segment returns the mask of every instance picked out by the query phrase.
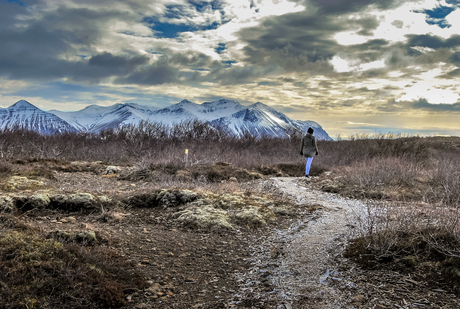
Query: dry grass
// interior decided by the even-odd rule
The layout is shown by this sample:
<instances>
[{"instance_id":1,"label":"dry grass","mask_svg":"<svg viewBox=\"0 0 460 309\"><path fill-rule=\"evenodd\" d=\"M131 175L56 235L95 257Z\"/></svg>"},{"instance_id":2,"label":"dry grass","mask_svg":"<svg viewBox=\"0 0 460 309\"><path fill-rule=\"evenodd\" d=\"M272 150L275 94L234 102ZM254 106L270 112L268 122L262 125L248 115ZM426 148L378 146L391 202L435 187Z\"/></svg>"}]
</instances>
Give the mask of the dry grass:
<instances>
[{"instance_id":1,"label":"dry grass","mask_svg":"<svg viewBox=\"0 0 460 309\"><path fill-rule=\"evenodd\" d=\"M8 229L2 232L0 238L0 299L0 308L78 308L115 308L123 306L126 300L124 290L135 288L143 288L145 283L141 275L136 272L125 260L106 246L99 244L87 246L76 241L64 242L55 235L44 235L22 223L14 217L2 215L0 218L1 226Z\"/></svg>"}]
</instances>

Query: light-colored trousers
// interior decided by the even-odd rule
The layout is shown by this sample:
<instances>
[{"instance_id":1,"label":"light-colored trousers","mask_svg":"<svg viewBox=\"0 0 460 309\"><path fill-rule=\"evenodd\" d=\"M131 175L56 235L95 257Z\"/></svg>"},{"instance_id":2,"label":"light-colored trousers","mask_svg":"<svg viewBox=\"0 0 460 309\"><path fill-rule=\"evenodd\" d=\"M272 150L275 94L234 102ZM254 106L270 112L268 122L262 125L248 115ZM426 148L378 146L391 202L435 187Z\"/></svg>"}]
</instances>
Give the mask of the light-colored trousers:
<instances>
[{"instance_id":1,"label":"light-colored trousers","mask_svg":"<svg viewBox=\"0 0 460 309\"><path fill-rule=\"evenodd\" d=\"M305 175L309 175L311 164L314 157L307 157L305 158L306 160L306 171Z\"/></svg>"}]
</instances>

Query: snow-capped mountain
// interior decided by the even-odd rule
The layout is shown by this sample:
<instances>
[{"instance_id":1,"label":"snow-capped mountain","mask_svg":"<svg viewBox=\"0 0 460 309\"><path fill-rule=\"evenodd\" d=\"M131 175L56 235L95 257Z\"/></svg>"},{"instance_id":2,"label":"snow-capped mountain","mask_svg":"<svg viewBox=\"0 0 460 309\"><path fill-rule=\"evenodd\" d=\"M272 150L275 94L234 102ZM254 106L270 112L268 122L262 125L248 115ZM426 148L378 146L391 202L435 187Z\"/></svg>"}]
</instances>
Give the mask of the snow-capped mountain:
<instances>
[{"instance_id":1,"label":"snow-capped mountain","mask_svg":"<svg viewBox=\"0 0 460 309\"><path fill-rule=\"evenodd\" d=\"M44 134L51 134L67 132L77 132L78 130L67 122L54 114L44 111L36 107L25 100L21 100L7 108L0 108L0 129L23 129L35 131Z\"/></svg>"},{"instance_id":2,"label":"snow-capped mountain","mask_svg":"<svg viewBox=\"0 0 460 309\"><path fill-rule=\"evenodd\" d=\"M305 133L309 126L315 130L314 134L319 139L332 140L317 122L311 121L300 121L292 120L282 113L260 102L245 107L236 101L222 99L217 101L198 104L185 100L162 109L157 109L132 103L118 104L106 107L95 105L91 105L79 111L69 112L54 110L47 112L41 110L26 101L20 101L6 109L0 109L0 128L22 127L45 134L68 131L97 133L103 130L138 124L142 120L170 125L176 124L194 119L207 122L216 127L226 128L229 132L239 136L248 133L258 136L266 136L287 137L295 131L301 131Z\"/></svg>"},{"instance_id":3,"label":"snow-capped mountain","mask_svg":"<svg viewBox=\"0 0 460 309\"><path fill-rule=\"evenodd\" d=\"M295 131L293 130L299 130L305 133L310 126L314 129L314 135L319 139L327 140L331 139L318 123L311 121L305 122L292 120L282 113L262 103L259 102L246 107L235 113L228 116L219 118L210 122L212 126L221 126L227 128L236 135L240 136L247 132L257 136L268 136L287 137ZM304 126L308 123L308 126Z\"/></svg>"}]
</instances>

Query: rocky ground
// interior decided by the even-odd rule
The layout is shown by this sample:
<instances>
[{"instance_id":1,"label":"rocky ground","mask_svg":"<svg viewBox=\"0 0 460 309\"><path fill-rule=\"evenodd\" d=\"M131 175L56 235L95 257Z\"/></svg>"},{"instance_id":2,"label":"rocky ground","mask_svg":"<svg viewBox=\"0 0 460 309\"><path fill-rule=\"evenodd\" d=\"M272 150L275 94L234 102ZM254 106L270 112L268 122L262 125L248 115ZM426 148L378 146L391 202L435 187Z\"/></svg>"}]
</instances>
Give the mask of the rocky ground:
<instances>
[{"instance_id":1,"label":"rocky ground","mask_svg":"<svg viewBox=\"0 0 460 309\"><path fill-rule=\"evenodd\" d=\"M147 283L146 288L126 288L124 292L126 297L124 308L458 308L459 302L448 286L426 284L422 275L409 275L383 269L368 271L341 256L348 240L356 235L356 219L365 216L365 206L361 202L316 190L312 184L316 179L285 177L259 179L243 186L235 182L220 183L219 192L214 192L208 186L163 190L152 188L151 183L141 180L135 181L119 180L116 173L103 175L82 171L71 173L59 172L54 175L54 180L18 178L4 180L0 202L3 213L14 213L26 224L36 227L44 234L94 232L102 243L130 261L134 270L139 270ZM1 228L0 233L8 232L6 228Z\"/></svg>"}]
</instances>

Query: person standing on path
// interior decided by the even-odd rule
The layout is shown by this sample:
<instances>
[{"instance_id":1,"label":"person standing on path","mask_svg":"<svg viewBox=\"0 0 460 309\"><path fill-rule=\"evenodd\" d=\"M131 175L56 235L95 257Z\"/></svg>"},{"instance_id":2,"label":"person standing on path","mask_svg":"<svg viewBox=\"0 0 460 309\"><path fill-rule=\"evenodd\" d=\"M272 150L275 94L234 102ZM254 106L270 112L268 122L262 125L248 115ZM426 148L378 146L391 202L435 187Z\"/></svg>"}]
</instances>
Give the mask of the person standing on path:
<instances>
[{"instance_id":1,"label":"person standing on path","mask_svg":"<svg viewBox=\"0 0 460 309\"><path fill-rule=\"evenodd\" d=\"M301 144L300 155L303 155L306 159L306 166L305 177L310 178L309 174L312 161L314 157L314 156L318 155L318 150L317 146L316 139L313 135L314 130L310 127L309 129L308 127L307 133L302 139Z\"/></svg>"}]
</instances>

